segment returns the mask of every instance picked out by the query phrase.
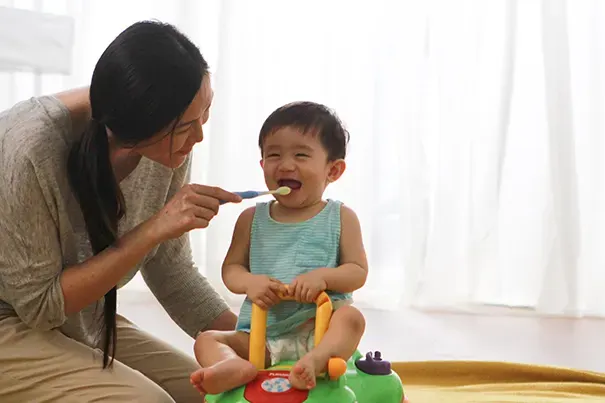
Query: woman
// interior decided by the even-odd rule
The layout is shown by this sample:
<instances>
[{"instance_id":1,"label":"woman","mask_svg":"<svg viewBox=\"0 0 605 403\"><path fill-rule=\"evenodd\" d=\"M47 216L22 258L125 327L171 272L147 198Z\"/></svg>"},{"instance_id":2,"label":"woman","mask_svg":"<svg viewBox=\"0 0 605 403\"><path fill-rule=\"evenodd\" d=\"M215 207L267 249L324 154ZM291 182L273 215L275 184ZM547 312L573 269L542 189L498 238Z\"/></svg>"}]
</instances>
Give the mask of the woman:
<instances>
[{"instance_id":1,"label":"woman","mask_svg":"<svg viewBox=\"0 0 605 403\"><path fill-rule=\"evenodd\" d=\"M208 66L197 48L172 26L154 22L139 22L128 28L111 43L96 64L90 88L23 101L0 115L0 344L0 402L60 401L65 402L199 402L203 400L189 382L189 375L199 367L193 359L144 332L116 313L116 291L140 270L149 288L173 319L189 336L208 329L233 329L237 318L193 265L187 231L206 227L218 211L219 200L239 202L242 198L221 189L188 184L191 148L203 139L202 125L207 121L213 95L208 74Z\"/></svg>"}]
</instances>

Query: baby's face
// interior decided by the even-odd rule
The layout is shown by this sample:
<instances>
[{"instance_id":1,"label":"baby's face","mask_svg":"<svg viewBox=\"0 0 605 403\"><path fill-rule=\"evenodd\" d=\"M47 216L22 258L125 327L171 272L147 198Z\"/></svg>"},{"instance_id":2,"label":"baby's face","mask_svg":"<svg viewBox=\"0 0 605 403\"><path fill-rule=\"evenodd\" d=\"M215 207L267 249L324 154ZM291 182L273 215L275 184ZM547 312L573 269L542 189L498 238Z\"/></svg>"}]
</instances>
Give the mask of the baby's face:
<instances>
[{"instance_id":1,"label":"baby's face","mask_svg":"<svg viewBox=\"0 0 605 403\"><path fill-rule=\"evenodd\" d=\"M267 136L263 145L263 158L262 163L266 185L270 189L275 189L281 186L288 186L293 190L288 196L276 196L277 200L286 207L298 208L308 206L320 201L329 182L338 179L344 168L344 160L329 162L327 153L320 141L319 137L312 133L303 134L299 129L292 127L284 127Z\"/></svg>"}]
</instances>

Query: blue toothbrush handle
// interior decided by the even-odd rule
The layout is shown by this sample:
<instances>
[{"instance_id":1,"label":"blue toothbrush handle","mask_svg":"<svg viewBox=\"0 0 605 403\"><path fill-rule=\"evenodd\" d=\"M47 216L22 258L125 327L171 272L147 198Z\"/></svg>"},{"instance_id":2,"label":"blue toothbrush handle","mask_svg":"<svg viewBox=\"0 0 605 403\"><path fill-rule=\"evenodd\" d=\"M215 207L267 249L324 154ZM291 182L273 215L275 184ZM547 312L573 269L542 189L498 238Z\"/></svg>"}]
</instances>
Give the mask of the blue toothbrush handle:
<instances>
[{"instance_id":1,"label":"blue toothbrush handle","mask_svg":"<svg viewBox=\"0 0 605 403\"><path fill-rule=\"evenodd\" d=\"M259 192L257 191L244 191L240 192L232 192L235 194L239 195L243 199L247 199L254 198L259 196ZM226 203L226 201L221 200L220 203L221 205Z\"/></svg>"},{"instance_id":2,"label":"blue toothbrush handle","mask_svg":"<svg viewBox=\"0 0 605 403\"><path fill-rule=\"evenodd\" d=\"M239 195L240 196L244 199L248 199L258 197L260 193L261 192L255 191L244 191L242 192L234 192L234 193Z\"/></svg>"}]
</instances>

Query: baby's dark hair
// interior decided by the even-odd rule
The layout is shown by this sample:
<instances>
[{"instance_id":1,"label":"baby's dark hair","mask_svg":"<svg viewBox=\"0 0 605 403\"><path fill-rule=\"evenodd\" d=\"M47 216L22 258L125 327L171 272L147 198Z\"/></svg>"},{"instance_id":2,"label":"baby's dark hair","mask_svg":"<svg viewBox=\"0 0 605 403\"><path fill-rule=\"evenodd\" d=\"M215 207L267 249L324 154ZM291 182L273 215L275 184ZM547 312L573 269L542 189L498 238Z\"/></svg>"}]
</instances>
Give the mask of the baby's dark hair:
<instances>
[{"instance_id":1,"label":"baby's dark hair","mask_svg":"<svg viewBox=\"0 0 605 403\"><path fill-rule=\"evenodd\" d=\"M334 161L338 159L344 159L346 155L346 151L349 140L349 133L335 112L326 106L318 103L305 101L290 103L280 107L270 114L264 123L260 131L258 143L262 154L265 139L274 132L284 127L294 127L300 130L304 134L310 133L317 136L327 152L329 161Z\"/></svg>"}]
</instances>

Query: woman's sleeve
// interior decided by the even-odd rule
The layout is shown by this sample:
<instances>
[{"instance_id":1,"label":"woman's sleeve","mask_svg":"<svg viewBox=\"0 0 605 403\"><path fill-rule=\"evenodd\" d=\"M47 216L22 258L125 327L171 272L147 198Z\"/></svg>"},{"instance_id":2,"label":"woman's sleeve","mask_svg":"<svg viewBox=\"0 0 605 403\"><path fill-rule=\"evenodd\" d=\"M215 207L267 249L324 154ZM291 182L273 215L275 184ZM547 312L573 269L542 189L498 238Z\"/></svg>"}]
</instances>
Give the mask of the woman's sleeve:
<instances>
[{"instance_id":1,"label":"woman's sleeve","mask_svg":"<svg viewBox=\"0 0 605 403\"><path fill-rule=\"evenodd\" d=\"M62 268L62 255L57 225L49 207L52 203L53 195L41 185L32 162L28 159L24 158L15 162L9 172L3 172L3 188L0 195L0 299L11 305L20 319L30 327L45 330L61 326L67 319L64 310L64 302L60 279Z\"/></svg>"},{"instance_id":2,"label":"woman's sleeve","mask_svg":"<svg viewBox=\"0 0 605 403\"><path fill-rule=\"evenodd\" d=\"M195 337L198 332L205 329L222 313L230 308L211 285L205 277L200 274L193 261L188 232L179 238L162 243L154 256L141 269L141 273L147 285L163 307L179 327L192 337ZM168 196L167 201L184 185L189 182L190 174L190 159L175 171Z\"/></svg>"}]
</instances>

